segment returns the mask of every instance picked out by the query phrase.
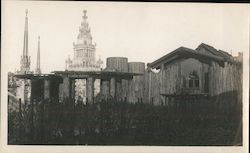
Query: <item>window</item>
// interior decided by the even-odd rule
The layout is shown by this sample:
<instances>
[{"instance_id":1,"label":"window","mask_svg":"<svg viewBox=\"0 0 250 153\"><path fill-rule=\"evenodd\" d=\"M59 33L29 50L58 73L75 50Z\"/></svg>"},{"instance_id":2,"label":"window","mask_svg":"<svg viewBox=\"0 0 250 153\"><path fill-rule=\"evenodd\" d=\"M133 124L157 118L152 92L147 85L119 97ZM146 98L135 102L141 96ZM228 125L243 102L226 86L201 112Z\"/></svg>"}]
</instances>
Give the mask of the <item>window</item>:
<instances>
[{"instance_id":1,"label":"window","mask_svg":"<svg viewBox=\"0 0 250 153\"><path fill-rule=\"evenodd\" d=\"M191 78L189 81L189 88L193 88L193 80Z\"/></svg>"},{"instance_id":2,"label":"window","mask_svg":"<svg viewBox=\"0 0 250 153\"><path fill-rule=\"evenodd\" d=\"M197 72L198 71L193 71L191 72L190 73L188 78L189 82L188 81L189 84L189 88L199 88L199 78Z\"/></svg>"},{"instance_id":3,"label":"window","mask_svg":"<svg viewBox=\"0 0 250 153\"><path fill-rule=\"evenodd\" d=\"M199 87L199 80L194 80L195 82L195 87Z\"/></svg>"}]
</instances>

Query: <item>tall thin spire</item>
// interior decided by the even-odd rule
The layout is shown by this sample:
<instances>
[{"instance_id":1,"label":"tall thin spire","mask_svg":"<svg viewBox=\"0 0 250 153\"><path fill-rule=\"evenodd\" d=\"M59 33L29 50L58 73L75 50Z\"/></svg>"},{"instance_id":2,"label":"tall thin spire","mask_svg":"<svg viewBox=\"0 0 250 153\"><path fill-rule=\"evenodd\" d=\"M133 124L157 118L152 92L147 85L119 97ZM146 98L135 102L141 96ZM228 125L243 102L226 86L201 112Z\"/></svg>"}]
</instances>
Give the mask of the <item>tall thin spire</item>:
<instances>
[{"instance_id":1,"label":"tall thin spire","mask_svg":"<svg viewBox=\"0 0 250 153\"><path fill-rule=\"evenodd\" d=\"M29 73L30 73L30 56L28 54L28 11L26 8L25 16L25 20L24 35L23 53L22 57L21 58L21 66L20 73L24 74Z\"/></svg>"},{"instance_id":2,"label":"tall thin spire","mask_svg":"<svg viewBox=\"0 0 250 153\"><path fill-rule=\"evenodd\" d=\"M24 36L24 41L23 52L23 56L28 56L28 15L27 17L28 13L28 10L26 9L25 23Z\"/></svg>"},{"instance_id":3,"label":"tall thin spire","mask_svg":"<svg viewBox=\"0 0 250 153\"><path fill-rule=\"evenodd\" d=\"M40 36L38 36L38 44L37 57L37 61L36 70L36 74L41 74L40 63Z\"/></svg>"}]
</instances>

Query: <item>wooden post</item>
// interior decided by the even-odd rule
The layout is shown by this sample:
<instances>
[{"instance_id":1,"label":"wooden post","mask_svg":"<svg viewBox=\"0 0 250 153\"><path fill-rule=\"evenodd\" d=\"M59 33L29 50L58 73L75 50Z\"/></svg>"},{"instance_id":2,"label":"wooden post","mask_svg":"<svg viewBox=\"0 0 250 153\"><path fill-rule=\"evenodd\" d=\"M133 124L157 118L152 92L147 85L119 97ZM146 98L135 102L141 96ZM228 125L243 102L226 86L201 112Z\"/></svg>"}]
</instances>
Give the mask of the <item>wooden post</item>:
<instances>
[{"instance_id":1,"label":"wooden post","mask_svg":"<svg viewBox=\"0 0 250 153\"><path fill-rule=\"evenodd\" d=\"M115 94L116 98L120 98L118 99L122 98L123 90L124 87L122 85L122 80L120 79L116 79L116 83Z\"/></svg>"},{"instance_id":2,"label":"wooden post","mask_svg":"<svg viewBox=\"0 0 250 153\"><path fill-rule=\"evenodd\" d=\"M21 127L22 123L21 120L22 122L22 115L21 102L21 98L19 98L19 117L18 115L19 119L19 127L18 131L19 129L18 142L21 143L22 137L22 125Z\"/></svg>"},{"instance_id":3,"label":"wooden post","mask_svg":"<svg viewBox=\"0 0 250 153\"><path fill-rule=\"evenodd\" d=\"M86 88L87 88L86 92L87 94L88 102L92 103L93 102L94 92L94 78L90 77L88 79L87 77L86 84Z\"/></svg>"},{"instance_id":4,"label":"wooden post","mask_svg":"<svg viewBox=\"0 0 250 153\"><path fill-rule=\"evenodd\" d=\"M101 92L103 96L104 94L105 99L108 97L110 89L109 88L110 84L108 80L101 80Z\"/></svg>"},{"instance_id":5,"label":"wooden post","mask_svg":"<svg viewBox=\"0 0 250 153\"><path fill-rule=\"evenodd\" d=\"M121 97L124 98L128 96L129 90L129 81L124 79L122 79L121 82Z\"/></svg>"},{"instance_id":6,"label":"wooden post","mask_svg":"<svg viewBox=\"0 0 250 153\"><path fill-rule=\"evenodd\" d=\"M69 80L71 81L71 91L70 94L71 92L70 96L71 94L71 98L73 102L74 104L75 102L75 79L73 79Z\"/></svg>"},{"instance_id":7,"label":"wooden post","mask_svg":"<svg viewBox=\"0 0 250 153\"><path fill-rule=\"evenodd\" d=\"M64 77L63 79L63 83L62 87L63 85L62 89L63 99L69 98L70 96L70 81L68 77Z\"/></svg>"},{"instance_id":8,"label":"wooden post","mask_svg":"<svg viewBox=\"0 0 250 153\"><path fill-rule=\"evenodd\" d=\"M44 99L49 99L50 97L50 80L46 80L45 78L44 83Z\"/></svg>"},{"instance_id":9,"label":"wooden post","mask_svg":"<svg viewBox=\"0 0 250 153\"><path fill-rule=\"evenodd\" d=\"M31 102L31 128L30 126L31 130L30 128L31 133L29 134L31 134L31 138L30 141L33 142L34 136L34 99L32 99Z\"/></svg>"},{"instance_id":10,"label":"wooden post","mask_svg":"<svg viewBox=\"0 0 250 153\"><path fill-rule=\"evenodd\" d=\"M148 98L150 102L151 96L151 92L152 84L151 80L152 82L151 78L152 76L151 75L151 71L148 72L149 78L149 80L148 85L149 83L148 92Z\"/></svg>"},{"instance_id":11,"label":"wooden post","mask_svg":"<svg viewBox=\"0 0 250 153\"><path fill-rule=\"evenodd\" d=\"M115 91L116 87L116 81L114 77L112 77L110 81L110 95L115 98L116 94L115 92L116 90Z\"/></svg>"}]
</instances>

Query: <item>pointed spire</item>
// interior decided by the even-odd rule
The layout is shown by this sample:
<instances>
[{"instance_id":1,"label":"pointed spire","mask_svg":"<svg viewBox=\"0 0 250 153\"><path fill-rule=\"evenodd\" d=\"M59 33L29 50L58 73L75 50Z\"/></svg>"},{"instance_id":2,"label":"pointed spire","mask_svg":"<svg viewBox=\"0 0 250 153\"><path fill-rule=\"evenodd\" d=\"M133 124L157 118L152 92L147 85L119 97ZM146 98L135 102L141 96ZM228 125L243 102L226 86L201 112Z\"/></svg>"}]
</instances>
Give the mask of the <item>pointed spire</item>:
<instances>
[{"instance_id":1,"label":"pointed spire","mask_svg":"<svg viewBox=\"0 0 250 153\"><path fill-rule=\"evenodd\" d=\"M83 17L82 15L83 21L82 20L81 24L79 28L79 33L77 38L80 39L84 37L88 37L88 39L92 39L90 27L89 29L89 23L88 25L87 18L88 18L86 14L87 14L87 10L83 10Z\"/></svg>"},{"instance_id":2,"label":"pointed spire","mask_svg":"<svg viewBox=\"0 0 250 153\"><path fill-rule=\"evenodd\" d=\"M26 9L25 23L24 36L24 41L23 52L23 56L28 56L28 15L27 17L28 13L28 10Z\"/></svg>"},{"instance_id":3,"label":"pointed spire","mask_svg":"<svg viewBox=\"0 0 250 153\"><path fill-rule=\"evenodd\" d=\"M21 66L20 73L24 74L29 73L30 73L30 56L28 54L28 11L26 8L25 16L25 20L24 35L23 53L22 57L21 58Z\"/></svg>"},{"instance_id":4,"label":"pointed spire","mask_svg":"<svg viewBox=\"0 0 250 153\"><path fill-rule=\"evenodd\" d=\"M28 10L28 9L26 9L26 16L27 18Z\"/></svg>"},{"instance_id":5,"label":"pointed spire","mask_svg":"<svg viewBox=\"0 0 250 153\"><path fill-rule=\"evenodd\" d=\"M36 70L36 74L41 74L40 63L40 36L38 36L38 44L37 57L37 61Z\"/></svg>"}]
</instances>

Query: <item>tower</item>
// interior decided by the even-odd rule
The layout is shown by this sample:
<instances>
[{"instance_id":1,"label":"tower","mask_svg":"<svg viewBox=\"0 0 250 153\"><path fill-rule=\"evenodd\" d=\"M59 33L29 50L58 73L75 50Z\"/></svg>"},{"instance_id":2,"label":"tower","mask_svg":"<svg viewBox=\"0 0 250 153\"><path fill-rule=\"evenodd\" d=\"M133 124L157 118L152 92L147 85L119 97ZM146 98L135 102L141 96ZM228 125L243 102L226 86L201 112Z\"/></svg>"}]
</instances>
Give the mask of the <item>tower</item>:
<instances>
[{"instance_id":1,"label":"tower","mask_svg":"<svg viewBox=\"0 0 250 153\"><path fill-rule=\"evenodd\" d=\"M40 36L38 36L38 44L37 57L37 63L35 73L37 74L41 74L40 63Z\"/></svg>"},{"instance_id":2,"label":"tower","mask_svg":"<svg viewBox=\"0 0 250 153\"><path fill-rule=\"evenodd\" d=\"M21 57L21 63L20 72L18 73L24 74L31 73L30 70L30 56L28 54L28 19L27 14L28 16L28 10L26 10L25 24L24 33L24 38L23 51L23 55Z\"/></svg>"},{"instance_id":3,"label":"tower","mask_svg":"<svg viewBox=\"0 0 250 153\"><path fill-rule=\"evenodd\" d=\"M101 65L103 62L99 59L97 62L95 57L96 51L96 44L92 42L92 39L91 30L87 21L88 17L87 16L87 11L83 10L82 22L79 28L79 32L77 36L77 40L73 45L74 53L73 58L72 60L69 56L66 60L66 67L65 69L69 71L97 71L101 70ZM85 102L86 98L86 80L82 79L76 79L75 86L75 99L78 99L80 96ZM100 80L96 79L94 83L95 90L95 94L97 94L100 88Z\"/></svg>"},{"instance_id":4,"label":"tower","mask_svg":"<svg viewBox=\"0 0 250 153\"><path fill-rule=\"evenodd\" d=\"M97 63L95 56L96 50L96 46L95 42L93 45L91 31L89 25L87 21L88 17L87 16L87 12L85 9L83 12L83 17L82 15L83 20L81 23L79 30L79 33L77 37L77 42L75 43L73 43L74 51L74 55L72 61L69 57L66 61L66 70L81 71L87 71L100 70L100 66L99 63Z\"/></svg>"},{"instance_id":5,"label":"tower","mask_svg":"<svg viewBox=\"0 0 250 153\"><path fill-rule=\"evenodd\" d=\"M26 9L25 23L24 32L24 38L23 51L23 55L22 53L20 64L21 64L20 69L20 70L16 72L19 74L30 74L34 72L30 71L30 56L28 54L28 10ZM19 97L22 101L23 102L29 102L30 98L31 90L31 84L30 80L24 79L17 79L17 91L16 95L19 100Z\"/></svg>"}]
</instances>

